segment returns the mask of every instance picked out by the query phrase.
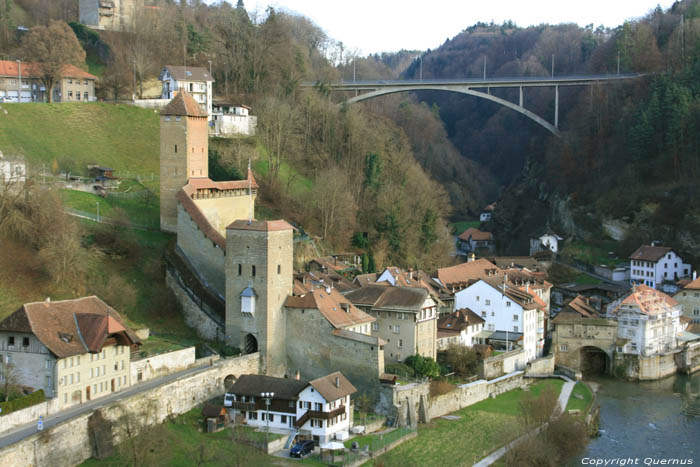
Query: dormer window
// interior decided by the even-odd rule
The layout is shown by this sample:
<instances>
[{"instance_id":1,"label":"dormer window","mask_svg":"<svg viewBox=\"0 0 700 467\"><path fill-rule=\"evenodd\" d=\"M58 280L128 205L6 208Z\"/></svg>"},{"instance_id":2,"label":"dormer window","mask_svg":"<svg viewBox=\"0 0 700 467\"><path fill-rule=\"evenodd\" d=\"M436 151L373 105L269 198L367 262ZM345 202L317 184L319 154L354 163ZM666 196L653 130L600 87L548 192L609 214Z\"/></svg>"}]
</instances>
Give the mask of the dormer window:
<instances>
[{"instance_id":1,"label":"dormer window","mask_svg":"<svg viewBox=\"0 0 700 467\"><path fill-rule=\"evenodd\" d=\"M256 294L252 287L248 286L240 295L241 299L241 313L247 313L251 315L255 315L255 310Z\"/></svg>"}]
</instances>

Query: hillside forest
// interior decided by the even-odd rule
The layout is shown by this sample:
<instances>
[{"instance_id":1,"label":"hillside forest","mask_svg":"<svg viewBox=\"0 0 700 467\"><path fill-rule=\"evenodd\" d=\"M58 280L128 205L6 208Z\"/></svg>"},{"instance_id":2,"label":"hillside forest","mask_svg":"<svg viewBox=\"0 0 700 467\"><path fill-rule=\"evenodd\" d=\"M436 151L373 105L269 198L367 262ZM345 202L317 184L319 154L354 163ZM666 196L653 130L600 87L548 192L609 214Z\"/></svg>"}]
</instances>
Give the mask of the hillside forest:
<instances>
[{"instance_id":1,"label":"hillside forest","mask_svg":"<svg viewBox=\"0 0 700 467\"><path fill-rule=\"evenodd\" d=\"M605 223L614 222L626 232L614 246L623 255L640 241L661 240L691 254L699 249L700 211L694 204L700 160L700 0L685 0L614 28L568 24L521 27L513 23L477 23L434 50L398 52L359 57L306 18L280 10L247 11L243 2L152 1L157 8L136 17L125 32L93 31L78 24L74 1L8 0L0 4L0 49L10 57L24 58L27 51L16 26L39 26L55 20L69 23L87 57L83 66L100 75L99 97L113 101L149 96L149 86L165 64L212 67L216 95L249 105L259 120L258 135L250 140L212 141L209 157L220 167L219 177L240 175L251 158L262 186L262 212L290 219L318 238L328 251L365 250L375 268L391 264L429 269L448 262L452 240L446 221L474 218L485 204L499 200L492 228L502 253L524 254L528 237L547 224L578 242L606 241ZM341 96L330 92L324 84L342 79L417 78L421 66L423 78L472 77L487 76L528 76L583 73L614 73L645 73L645 77L626 84L561 89L560 122L564 137L556 138L518 113L473 97L437 92L391 95L348 107ZM552 89L527 90L525 104L528 109L553 120ZM516 90L495 91L497 95L517 102ZM319 83L312 91L299 87L305 80Z\"/></svg>"}]
</instances>

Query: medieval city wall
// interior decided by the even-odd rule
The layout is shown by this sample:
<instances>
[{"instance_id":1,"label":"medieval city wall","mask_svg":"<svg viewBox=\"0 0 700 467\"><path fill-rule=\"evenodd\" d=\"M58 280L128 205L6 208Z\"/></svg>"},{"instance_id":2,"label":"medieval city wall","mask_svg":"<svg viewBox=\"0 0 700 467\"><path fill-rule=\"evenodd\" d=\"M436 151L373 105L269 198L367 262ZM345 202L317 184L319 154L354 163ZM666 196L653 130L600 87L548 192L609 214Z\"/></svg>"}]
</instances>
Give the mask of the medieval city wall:
<instances>
[{"instance_id":1,"label":"medieval city wall","mask_svg":"<svg viewBox=\"0 0 700 467\"><path fill-rule=\"evenodd\" d=\"M199 373L183 377L175 381L104 406L100 409L104 418L113 423L112 434L116 445L123 439L119 418L126 414L133 414L146 425L161 423L168 417L186 412L197 405L224 392L224 379L229 375L258 374L260 366L260 357L257 353L231 359L221 360L210 368ZM93 448L88 429L88 421L93 412L72 419L28 437L21 441L0 450L0 457L5 465L16 467L43 466L72 466L80 463L93 456Z\"/></svg>"},{"instance_id":2,"label":"medieval city wall","mask_svg":"<svg viewBox=\"0 0 700 467\"><path fill-rule=\"evenodd\" d=\"M553 354L548 356L539 358L528 363L525 371L526 375L553 375L555 368L555 358Z\"/></svg>"},{"instance_id":3,"label":"medieval city wall","mask_svg":"<svg viewBox=\"0 0 700 467\"><path fill-rule=\"evenodd\" d=\"M693 342L695 343L688 344L681 353L676 356L676 360L679 371L686 373L691 373L700 370L700 342Z\"/></svg>"},{"instance_id":4,"label":"medieval city wall","mask_svg":"<svg viewBox=\"0 0 700 467\"><path fill-rule=\"evenodd\" d=\"M189 347L184 349L165 353L158 355L146 357L139 360L132 360L130 366L131 380L132 384L147 381L154 378L185 369L195 364L195 347Z\"/></svg>"},{"instance_id":5,"label":"medieval city wall","mask_svg":"<svg viewBox=\"0 0 700 467\"><path fill-rule=\"evenodd\" d=\"M177 245L195 269L200 278L204 280L209 287L218 293L221 297L225 297L225 278L224 274L225 260L225 251L207 237L185 210L182 205L178 203L177 210L178 215L177 228Z\"/></svg>"},{"instance_id":6,"label":"medieval city wall","mask_svg":"<svg viewBox=\"0 0 700 467\"><path fill-rule=\"evenodd\" d=\"M527 363L527 352L523 349L515 349L484 360L482 370L480 376L486 380L490 380L512 372L524 369Z\"/></svg>"},{"instance_id":7,"label":"medieval city wall","mask_svg":"<svg viewBox=\"0 0 700 467\"><path fill-rule=\"evenodd\" d=\"M384 370L383 350L377 346L340 337L333 334L333 329L326 319L316 309L287 309L287 337L286 342L287 366L289 374L293 374L298 370L303 378L312 379L324 376L335 371L341 371L360 392L376 393L379 389L378 378Z\"/></svg>"},{"instance_id":8,"label":"medieval city wall","mask_svg":"<svg viewBox=\"0 0 700 467\"><path fill-rule=\"evenodd\" d=\"M678 370L675 359L679 352L665 354L645 356L630 354L615 354L614 369L615 376L633 380L657 380L676 373Z\"/></svg>"},{"instance_id":9,"label":"medieval city wall","mask_svg":"<svg viewBox=\"0 0 700 467\"><path fill-rule=\"evenodd\" d=\"M184 318L187 325L196 331L198 336L205 339L214 341L222 339L223 335L222 327L194 301L190 295L183 289L183 285L174 277L172 272L168 269L166 272L166 284L173 292L181 307ZM202 306L207 306L203 303Z\"/></svg>"},{"instance_id":10,"label":"medieval city wall","mask_svg":"<svg viewBox=\"0 0 700 467\"><path fill-rule=\"evenodd\" d=\"M209 222L222 236L226 237L226 227L236 220L254 218L254 206L256 195L249 196L247 193L235 196L227 196L207 198L198 198L193 200L196 205L205 216Z\"/></svg>"}]
</instances>

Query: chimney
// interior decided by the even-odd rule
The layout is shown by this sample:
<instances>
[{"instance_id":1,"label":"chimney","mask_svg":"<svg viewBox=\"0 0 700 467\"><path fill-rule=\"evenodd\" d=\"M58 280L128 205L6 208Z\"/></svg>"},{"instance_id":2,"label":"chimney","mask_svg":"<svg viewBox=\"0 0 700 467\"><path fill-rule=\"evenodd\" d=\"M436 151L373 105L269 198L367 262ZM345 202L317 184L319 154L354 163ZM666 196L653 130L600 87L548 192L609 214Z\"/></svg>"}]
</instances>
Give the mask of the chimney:
<instances>
[{"instance_id":1,"label":"chimney","mask_svg":"<svg viewBox=\"0 0 700 467\"><path fill-rule=\"evenodd\" d=\"M336 388L339 388L340 387L340 383L339 376L336 376L335 379L335 384Z\"/></svg>"},{"instance_id":2,"label":"chimney","mask_svg":"<svg viewBox=\"0 0 700 467\"><path fill-rule=\"evenodd\" d=\"M51 298L49 297L46 298L46 303L50 303L51 302Z\"/></svg>"},{"instance_id":3,"label":"chimney","mask_svg":"<svg viewBox=\"0 0 700 467\"><path fill-rule=\"evenodd\" d=\"M475 254L473 253L471 253L468 258L468 262L473 262L475 259Z\"/></svg>"},{"instance_id":4,"label":"chimney","mask_svg":"<svg viewBox=\"0 0 700 467\"><path fill-rule=\"evenodd\" d=\"M295 374L295 378L296 380L300 380L300 372L298 369Z\"/></svg>"}]
</instances>

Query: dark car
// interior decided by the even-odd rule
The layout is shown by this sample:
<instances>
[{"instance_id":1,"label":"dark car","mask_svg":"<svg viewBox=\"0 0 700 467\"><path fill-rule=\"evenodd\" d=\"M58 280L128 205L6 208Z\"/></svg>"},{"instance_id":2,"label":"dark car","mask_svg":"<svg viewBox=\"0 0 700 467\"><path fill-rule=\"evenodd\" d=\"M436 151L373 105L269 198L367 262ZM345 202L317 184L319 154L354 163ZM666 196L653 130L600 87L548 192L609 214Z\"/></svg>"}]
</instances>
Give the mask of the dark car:
<instances>
[{"instance_id":1,"label":"dark car","mask_svg":"<svg viewBox=\"0 0 700 467\"><path fill-rule=\"evenodd\" d=\"M312 440L306 440L304 441L300 441L295 444L290 450L290 457L296 457L301 458L309 454L313 451L315 442Z\"/></svg>"}]
</instances>

